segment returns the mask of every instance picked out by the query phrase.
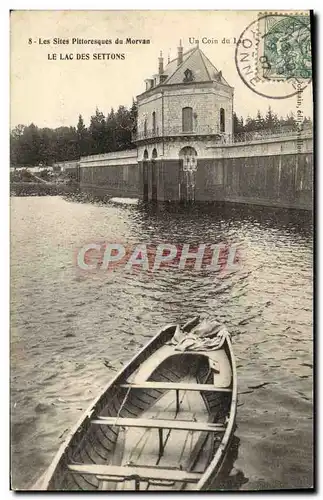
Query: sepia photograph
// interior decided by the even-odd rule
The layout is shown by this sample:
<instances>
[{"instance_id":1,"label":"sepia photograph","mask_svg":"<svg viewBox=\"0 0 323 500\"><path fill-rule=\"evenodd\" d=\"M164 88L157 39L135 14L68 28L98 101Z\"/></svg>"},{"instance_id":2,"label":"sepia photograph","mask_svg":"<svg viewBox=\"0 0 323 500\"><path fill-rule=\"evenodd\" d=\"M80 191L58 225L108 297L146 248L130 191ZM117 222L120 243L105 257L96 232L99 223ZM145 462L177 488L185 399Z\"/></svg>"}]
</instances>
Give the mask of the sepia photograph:
<instances>
[{"instance_id":1,"label":"sepia photograph","mask_svg":"<svg viewBox=\"0 0 323 500\"><path fill-rule=\"evenodd\" d=\"M314 187L313 50L314 16L312 11L287 10L11 10L10 15L10 489L14 491L166 492L191 491L314 491L313 321Z\"/></svg>"}]
</instances>

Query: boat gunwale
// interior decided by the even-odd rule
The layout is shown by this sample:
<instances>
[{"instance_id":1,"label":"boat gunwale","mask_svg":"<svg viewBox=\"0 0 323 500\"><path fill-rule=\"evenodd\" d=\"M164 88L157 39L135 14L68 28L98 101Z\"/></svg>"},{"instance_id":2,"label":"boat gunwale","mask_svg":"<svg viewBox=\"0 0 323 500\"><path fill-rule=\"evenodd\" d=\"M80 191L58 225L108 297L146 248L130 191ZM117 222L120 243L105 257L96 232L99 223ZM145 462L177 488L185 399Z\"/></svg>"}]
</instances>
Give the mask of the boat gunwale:
<instances>
[{"instance_id":1,"label":"boat gunwale","mask_svg":"<svg viewBox=\"0 0 323 500\"><path fill-rule=\"evenodd\" d=\"M48 468L45 472L39 491L47 491L51 481L55 473L56 469L68 448L73 438L79 429L81 429L87 419L91 418L96 407L100 400L113 386L124 373L131 368L132 365L147 351L149 351L149 355L146 359L154 353L148 350L153 347L163 335L166 335L170 329L176 330L177 324L168 324L156 333L147 344L144 345L129 361L109 382L104 388L103 390L91 403L74 426L73 426L61 445L60 446ZM67 474L69 472L67 468L66 470Z\"/></svg>"},{"instance_id":2,"label":"boat gunwale","mask_svg":"<svg viewBox=\"0 0 323 500\"><path fill-rule=\"evenodd\" d=\"M228 351L227 355L230 361L232 372L232 388L230 409L229 411L230 417L220 444L213 458L204 472L200 480L195 486L194 490L208 490L208 488L212 483L215 476L220 470L224 460L233 435L234 427L236 419L237 405L237 397L238 393L237 386L237 373L234 354L229 334L227 335L223 347L227 346Z\"/></svg>"}]
</instances>

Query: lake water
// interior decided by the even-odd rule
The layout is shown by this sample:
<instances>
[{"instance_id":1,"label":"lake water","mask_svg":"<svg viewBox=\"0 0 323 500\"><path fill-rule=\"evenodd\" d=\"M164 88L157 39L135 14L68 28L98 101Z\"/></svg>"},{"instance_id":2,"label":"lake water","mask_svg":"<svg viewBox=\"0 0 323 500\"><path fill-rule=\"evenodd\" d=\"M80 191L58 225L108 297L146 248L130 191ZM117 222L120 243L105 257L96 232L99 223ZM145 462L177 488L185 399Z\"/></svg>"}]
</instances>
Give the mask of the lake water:
<instances>
[{"instance_id":1,"label":"lake water","mask_svg":"<svg viewBox=\"0 0 323 500\"><path fill-rule=\"evenodd\" d=\"M187 206L169 205L147 206L138 204L103 202L53 196L11 197L11 365L12 487L20 489L30 488L49 464L69 429L116 372L166 323L185 321L198 314L208 318L221 320L231 332L238 373L239 403L235 437L230 459L239 473L223 479L223 488L243 489L300 488L312 486L312 424L312 222L310 213L265 208L205 205ZM92 273L81 272L75 265L76 250L88 242L121 242L192 244L228 242L241 245L241 266L236 272L216 274L210 271L163 269L156 273L123 271ZM111 369L104 367L104 360L109 360Z\"/></svg>"}]
</instances>

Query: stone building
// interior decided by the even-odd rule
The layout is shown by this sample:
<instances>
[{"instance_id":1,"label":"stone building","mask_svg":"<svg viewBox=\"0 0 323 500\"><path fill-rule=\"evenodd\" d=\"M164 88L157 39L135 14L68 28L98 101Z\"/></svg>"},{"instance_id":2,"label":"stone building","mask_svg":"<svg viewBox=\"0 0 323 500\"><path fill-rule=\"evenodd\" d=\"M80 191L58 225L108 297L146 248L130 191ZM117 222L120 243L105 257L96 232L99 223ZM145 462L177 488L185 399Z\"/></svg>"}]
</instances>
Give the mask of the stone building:
<instances>
[{"instance_id":1,"label":"stone building","mask_svg":"<svg viewBox=\"0 0 323 500\"><path fill-rule=\"evenodd\" d=\"M197 46L184 53L180 43L177 58L165 64L161 53L158 62L158 72L145 80L146 90L138 96L138 116L137 131L132 140L138 148L80 158L79 177L81 187L112 196L125 197L137 197L144 200L161 201L201 201L242 203L312 209L313 138L311 129L300 134L294 131L280 135L260 134L242 138L233 135L233 89L226 81L221 71L217 69Z\"/></svg>"},{"instance_id":2,"label":"stone building","mask_svg":"<svg viewBox=\"0 0 323 500\"><path fill-rule=\"evenodd\" d=\"M137 97L138 105L138 113L137 132L134 140L138 149L138 161L143 163L144 187L148 188L151 180L152 188L151 198L158 198L158 186L154 176L158 171L157 164L163 161L163 167L172 177L180 165L181 175L192 178L187 180L192 192L188 193L190 198L194 195L194 173L203 159L210 157L210 147L216 143L226 143L231 141L233 130L233 89L201 50L198 45L184 53L180 42L177 57L164 66L164 60L161 52L158 62L158 72L145 80L146 88L144 92ZM154 172L148 172L153 161Z\"/></svg>"}]
</instances>

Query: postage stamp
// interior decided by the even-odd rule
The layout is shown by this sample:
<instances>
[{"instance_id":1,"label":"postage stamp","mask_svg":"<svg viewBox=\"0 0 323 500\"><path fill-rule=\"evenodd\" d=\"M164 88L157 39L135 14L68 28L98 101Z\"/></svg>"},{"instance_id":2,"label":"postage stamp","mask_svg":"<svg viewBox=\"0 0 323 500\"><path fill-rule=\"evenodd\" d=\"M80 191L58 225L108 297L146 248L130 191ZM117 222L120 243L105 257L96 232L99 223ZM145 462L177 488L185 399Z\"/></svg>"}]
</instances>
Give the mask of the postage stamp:
<instances>
[{"instance_id":1,"label":"postage stamp","mask_svg":"<svg viewBox=\"0 0 323 500\"><path fill-rule=\"evenodd\" d=\"M281 14L276 13L273 15L259 16L258 27L259 36L257 64L258 74L261 78L272 80L285 81L292 78L304 80L312 78L311 42L310 19L309 15Z\"/></svg>"},{"instance_id":2,"label":"postage stamp","mask_svg":"<svg viewBox=\"0 0 323 500\"><path fill-rule=\"evenodd\" d=\"M237 41L235 55L235 63L239 76L248 88L260 96L271 99L285 99L291 97L304 90L312 80L311 26L309 11L292 13L287 11L267 12L259 13L256 19L245 28Z\"/></svg>"}]
</instances>

